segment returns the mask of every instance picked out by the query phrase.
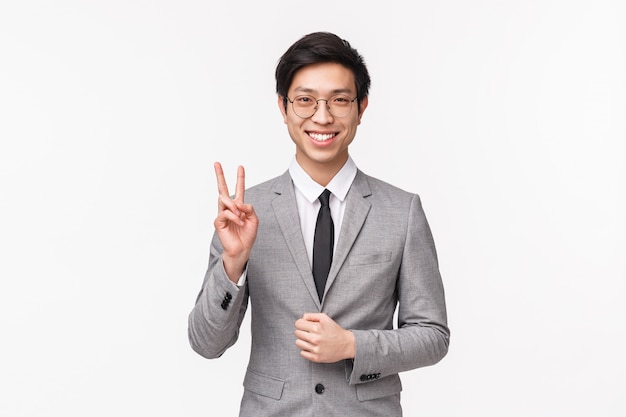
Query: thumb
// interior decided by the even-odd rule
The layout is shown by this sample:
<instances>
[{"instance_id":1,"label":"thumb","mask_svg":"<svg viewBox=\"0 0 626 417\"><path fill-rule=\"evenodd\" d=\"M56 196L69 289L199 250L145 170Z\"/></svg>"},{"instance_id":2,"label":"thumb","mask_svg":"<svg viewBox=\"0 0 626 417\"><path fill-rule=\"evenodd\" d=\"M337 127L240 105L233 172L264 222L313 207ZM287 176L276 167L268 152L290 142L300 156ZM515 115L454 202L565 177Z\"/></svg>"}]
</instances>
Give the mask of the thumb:
<instances>
[{"instance_id":1,"label":"thumb","mask_svg":"<svg viewBox=\"0 0 626 417\"><path fill-rule=\"evenodd\" d=\"M303 320L317 322L321 321L323 316L323 313L304 313L303 317Z\"/></svg>"}]
</instances>

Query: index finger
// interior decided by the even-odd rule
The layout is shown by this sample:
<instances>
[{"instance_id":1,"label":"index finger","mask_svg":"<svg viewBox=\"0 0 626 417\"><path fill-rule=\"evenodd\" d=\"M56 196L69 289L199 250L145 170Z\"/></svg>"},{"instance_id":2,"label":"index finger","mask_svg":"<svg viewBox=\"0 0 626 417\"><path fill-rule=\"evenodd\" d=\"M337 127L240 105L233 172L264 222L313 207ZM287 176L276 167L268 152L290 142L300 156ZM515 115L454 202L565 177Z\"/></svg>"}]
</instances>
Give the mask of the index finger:
<instances>
[{"instance_id":1,"label":"index finger","mask_svg":"<svg viewBox=\"0 0 626 417\"><path fill-rule=\"evenodd\" d=\"M244 202L245 180L245 171L243 166L239 166L238 168L236 188L235 199L235 201L243 203Z\"/></svg>"},{"instance_id":2,"label":"index finger","mask_svg":"<svg viewBox=\"0 0 626 417\"><path fill-rule=\"evenodd\" d=\"M214 164L214 168L217 180L218 193L223 196L230 197L228 190L228 187L226 183L224 173L220 162L215 162Z\"/></svg>"},{"instance_id":3,"label":"index finger","mask_svg":"<svg viewBox=\"0 0 626 417\"><path fill-rule=\"evenodd\" d=\"M298 332L315 333L320 331L320 326L319 322L314 321L310 321L303 318L296 320L295 325L295 330L297 336L302 334Z\"/></svg>"}]
</instances>

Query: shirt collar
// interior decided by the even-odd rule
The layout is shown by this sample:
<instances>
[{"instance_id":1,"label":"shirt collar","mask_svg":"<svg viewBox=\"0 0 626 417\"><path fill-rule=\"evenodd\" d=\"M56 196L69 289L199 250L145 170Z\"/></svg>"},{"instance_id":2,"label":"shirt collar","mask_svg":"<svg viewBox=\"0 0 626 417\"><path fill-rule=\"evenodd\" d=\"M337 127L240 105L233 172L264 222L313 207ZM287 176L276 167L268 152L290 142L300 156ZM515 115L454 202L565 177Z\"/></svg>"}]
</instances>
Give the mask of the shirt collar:
<instances>
[{"instance_id":1,"label":"shirt collar","mask_svg":"<svg viewBox=\"0 0 626 417\"><path fill-rule=\"evenodd\" d=\"M305 197L308 201L312 203L316 201L325 188L330 190L334 196L343 202L357 173L357 166L349 155L348 160L336 175L332 179L326 187L324 187L314 181L302 168L294 157L289 167L289 172L295 186Z\"/></svg>"}]
</instances>

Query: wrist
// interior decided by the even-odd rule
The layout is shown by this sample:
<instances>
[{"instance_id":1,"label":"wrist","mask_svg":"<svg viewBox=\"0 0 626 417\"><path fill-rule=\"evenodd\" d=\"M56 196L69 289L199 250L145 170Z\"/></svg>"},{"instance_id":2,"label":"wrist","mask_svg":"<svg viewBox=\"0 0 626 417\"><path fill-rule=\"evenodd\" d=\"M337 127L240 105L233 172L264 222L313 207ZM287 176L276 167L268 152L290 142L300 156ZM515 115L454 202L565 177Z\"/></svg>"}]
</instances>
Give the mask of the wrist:
<instances>
[{"instance_id":1,"label":"wrist","mask_svg":"<svg viewBox=\"0 0 626 417\"><path fill-rule=\"evenodd\" d=\"M236 283L238 282L246 267L248 259L247 257L238 257L234 258L224 255L223 254L222 260L225 272L230 280Z\"/></svg>"},{"instance_id":2,"label":"wrist","mask_svg":"<svg viewBox=\"0 0 626 417\"><path fill-rule=\"evenodd\" d=\"M347 337L348 343L347 343L345 355L346 355L346 359L354 359L356 355L356 339L353 332L350 330L346 330Z\"/></svg>"}]
</instances>

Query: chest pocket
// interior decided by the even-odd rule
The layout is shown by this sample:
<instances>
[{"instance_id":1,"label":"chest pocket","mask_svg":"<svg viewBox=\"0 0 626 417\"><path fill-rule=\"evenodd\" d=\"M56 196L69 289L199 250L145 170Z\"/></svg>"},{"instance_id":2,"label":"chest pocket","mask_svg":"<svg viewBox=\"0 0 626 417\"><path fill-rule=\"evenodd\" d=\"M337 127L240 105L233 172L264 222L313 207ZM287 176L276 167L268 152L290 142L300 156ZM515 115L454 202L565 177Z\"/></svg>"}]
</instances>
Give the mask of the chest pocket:
<instances>
[{"instance_id":1,"label":"chest pocket","mask_svg":"<svg viewBox=\"0 0 626 417\"><path fill-rule=\"evenodd\" d=\"M390 261L392 257L391 251L387 251L385 252L374 253L364 254L353 254L349 256L349 263L351 266L364 265L368 265L386 262Z\"/></svg>"}]
</instances>

